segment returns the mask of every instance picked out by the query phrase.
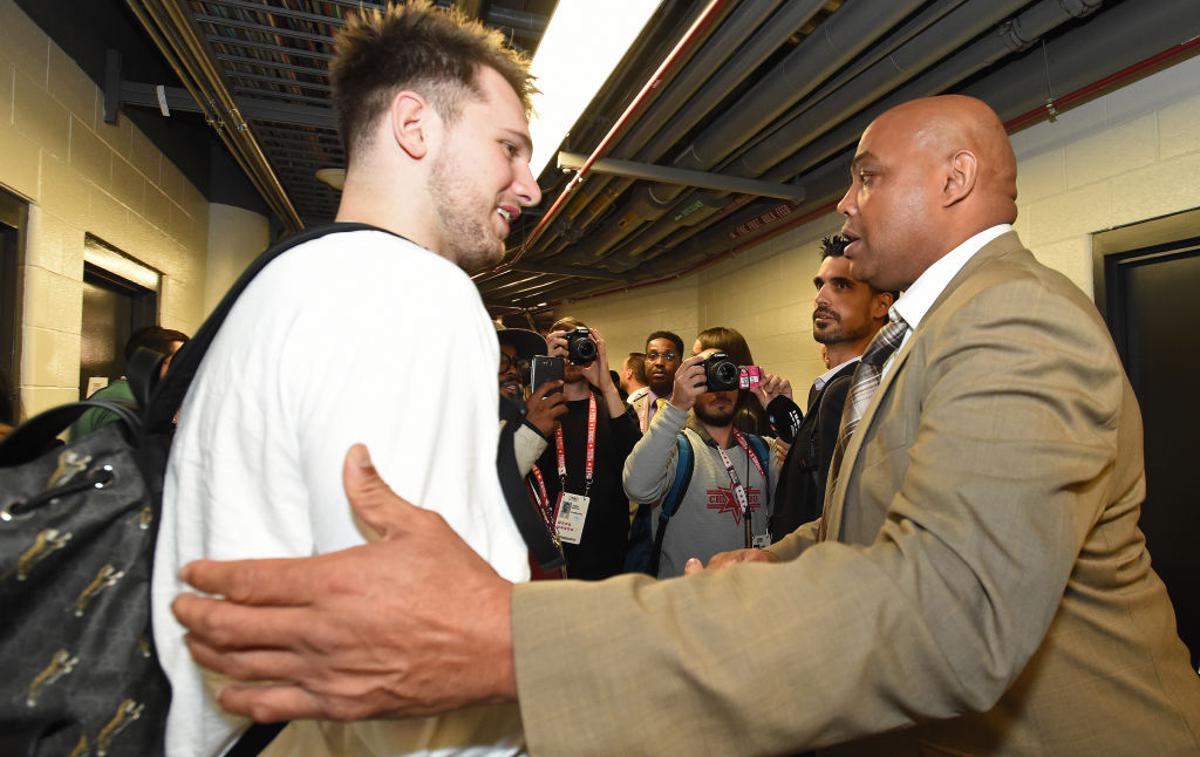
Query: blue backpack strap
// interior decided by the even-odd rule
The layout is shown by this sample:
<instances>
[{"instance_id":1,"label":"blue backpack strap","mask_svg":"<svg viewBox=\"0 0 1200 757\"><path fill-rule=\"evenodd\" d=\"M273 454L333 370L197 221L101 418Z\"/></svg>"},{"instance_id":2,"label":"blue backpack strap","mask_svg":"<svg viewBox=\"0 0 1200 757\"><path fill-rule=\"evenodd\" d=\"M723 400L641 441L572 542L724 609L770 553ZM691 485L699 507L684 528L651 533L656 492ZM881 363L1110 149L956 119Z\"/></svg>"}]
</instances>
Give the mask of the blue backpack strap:
<instances>
[{"instance_id":1,"label":"blue backpack strap","mask_svg":"<svg viewBox=\"0 0 1200 757\"><path fill-rule=\"evenodd\" d=\"M770 451L769 446L763 438L754 434L746 433L746 438L749 443L750 448L755 455L763 469L765 482L766 496L769 496L770 488Z\"/></svg>"},{"instance_id":2,"label":"blue backpack strap","mask_svg":"<svg viewBox=\"0 0 1200 757\"><path fill-rule=\"evenodd\" d=\"M662 546L668 521L675 513L688 488L694 469L695 460L691 444L684 433L677 435L677 457L674 481L663 501L654 540L654 545L651 557L649 574L654 576L658 576Z\"/></svg>"}]
</instances>

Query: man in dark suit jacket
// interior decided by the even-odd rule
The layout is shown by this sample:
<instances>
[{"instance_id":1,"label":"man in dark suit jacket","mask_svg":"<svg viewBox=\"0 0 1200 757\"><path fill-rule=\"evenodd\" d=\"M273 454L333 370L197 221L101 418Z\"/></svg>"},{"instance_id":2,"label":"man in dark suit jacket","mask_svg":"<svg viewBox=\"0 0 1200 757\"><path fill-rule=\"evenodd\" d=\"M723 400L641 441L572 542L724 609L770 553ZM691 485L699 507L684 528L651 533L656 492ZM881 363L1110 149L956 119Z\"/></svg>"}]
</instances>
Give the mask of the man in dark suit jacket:
<instances>
[{"instance_id":1,"label":"man in dark suit jacket","mask_svg":"<svg viewBox=\"0 0 1200 757\"><path fill-rule=\"evenodd\" d=\"M180 598L175 607L197 661L240 679L270 679L274 685L226 688L221 704L264 721L294 718L399 716L517 698L531 754L784 754L812 747L860 755L1193 755L1200 752L1200 681L1176 632L1174 612L1136 525L1145 491L1140 413L1110 337L1089 298L1065 277L1038 263L1014 233L1016 163L1001 121L981 100L947 95L908 102L883 114L864 133L852 166L852 185L840 204L854 274L880 289L904 289L889 324L865 353L846 412L822 518L765 550L739 550L673 581L626 576L598 583L556 582L511 586L457 540L439 518L389 494L357 446L347 463L347 487L358 512L386 541L302 561L192 565L183 575L198 588L228 599ZM864 396L867 365L883 370L880 384Z\"/></svg>"},{"instance_id":2,"label":"man in dark suit jacket","mask_svg":"<svg viewBox=\"0 0 1200 757\"><path fill-rule=\"evenodd\" d=\"M888 320L888 311L897 293L879 290L853 277L849 260L842 255L847 241L838 234L822 239L822 262L814 279L813 339L825 347L826 372L817 377L809 391L806 409L798 428L788 434L779 424L788 424L790 399L780 406L768 405L768 411L781 437L793 437L775 493L775 503L770 523L771 541L778 541L801 525L819 517L822 509L826 482L850 380L859 358L877 332Z\"/></svg>"}]
</instances>

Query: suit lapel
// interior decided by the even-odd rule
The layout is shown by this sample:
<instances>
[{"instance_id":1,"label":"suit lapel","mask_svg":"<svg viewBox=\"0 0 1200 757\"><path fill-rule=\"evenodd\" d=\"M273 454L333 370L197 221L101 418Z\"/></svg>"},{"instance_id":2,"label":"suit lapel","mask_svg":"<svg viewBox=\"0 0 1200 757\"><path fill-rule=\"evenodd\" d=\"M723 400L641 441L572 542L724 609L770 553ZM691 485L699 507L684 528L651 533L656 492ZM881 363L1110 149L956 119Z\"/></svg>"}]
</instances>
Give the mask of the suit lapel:
<instances>
[{"instance_id":1,"label":"suit lapel","mask_svg":"<svg viewBox=\"0 0 1200 757\"><path fill-rule=\"evenodd\" d=\"M878 406L906 362L918 335L915 331L895 355L880 383L849 442L841 463L838 477L823 516L826 520L825 538L839 540L847 486L863 439L874 418Z\"/></svg>"},{"instance_id":2,"label":"suit lapel","mask_svg":"<svg viewBox=\"0 0 1200 757\"><path fill-rule=\"evenodd\" d=\"M1015 231L1010 231L994 239L973 255L939 295L921 320L921 324L910 334L908 339L896 354L849 442L841 463L838 478L832 490L827 492L827 505L823 514L823 539L840 540L846 493L856 460L867 432L873 422L878 407L901 371L923 329L935 312L976 269L990 260L1023 248Z\"/></svg>"}]
</instances>

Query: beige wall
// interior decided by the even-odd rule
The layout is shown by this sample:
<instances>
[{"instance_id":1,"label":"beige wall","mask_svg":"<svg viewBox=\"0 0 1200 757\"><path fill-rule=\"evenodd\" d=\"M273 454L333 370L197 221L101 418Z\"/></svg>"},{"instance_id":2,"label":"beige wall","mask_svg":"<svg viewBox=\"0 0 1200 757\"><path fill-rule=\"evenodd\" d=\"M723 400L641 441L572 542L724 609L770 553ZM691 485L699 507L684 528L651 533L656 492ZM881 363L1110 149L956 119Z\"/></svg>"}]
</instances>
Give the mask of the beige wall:
<instances>
[{"instance_id":1,"label":"beige wall","mask_svg":"<svg viewBox=\"0 0 1200 757\"><path fill-rule=\"evenodd\" d=\"M1196 57L1064 114L1054 123L1041 123L1013 136L1019 164L1019 214L1015 229L1042 261L1061 271L1090 295L1093 291L1091 239L1095 232L1200 206L1200 57ZM841 218L832 213L716 265L665 284L563 305L556 312L576 316L603 330L614 355L642 348L645 334L659 328L674 328L689 346L698 329L718 325L733 327L744 333L758 363L804 387L824 369L811 336L811 279L817 270L819 237L840 228Z\"/></svg>"},{"instance_id":2,"label":"beige wall","mask_svg":"<svg viewBox=\"0 0 1200 757\"><path fill-rule=\"evenodd\" d=\"M145 136L123 116L115 127L103 123L100 90L11 0L0 0L0 185L30 201L29 226L25 251L21 372L18 381L26 416L77 397L80 347L84 237L89 232L162 273L160 320L163 326L193 332L203 318L209 212L207 200Z\"/></svg>"},{"instance_id":3,"label":"beige wall","mask_svg":"<svg viewBox=\"0 0 1200 757\"><path fill-rule=\"evenodd\" d=\"M256 212L220 203L210 203L209 208L209 222L206 272L204 292L204 314L210 313L245 268L269 245L269 223L266 217Z\"/></svg>"}]
</instances>

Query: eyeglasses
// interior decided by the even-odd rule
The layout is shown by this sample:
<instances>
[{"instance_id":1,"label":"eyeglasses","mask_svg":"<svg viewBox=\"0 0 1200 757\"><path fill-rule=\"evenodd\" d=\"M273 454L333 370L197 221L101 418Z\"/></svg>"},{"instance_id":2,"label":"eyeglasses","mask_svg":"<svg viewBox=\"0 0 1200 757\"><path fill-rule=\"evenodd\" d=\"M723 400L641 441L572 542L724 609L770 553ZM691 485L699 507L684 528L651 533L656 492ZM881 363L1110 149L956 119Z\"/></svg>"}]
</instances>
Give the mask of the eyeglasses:
<instances>
[{"instance_id":1,"label":"eyeglasses","mask_svg":"<svg viewBox=\"0 0 1200 757\"><path fill-rule=\"evenodd\" d=\"M515 369L520 373L526 373L530 367L530 362L527 360L518 356L511 356L505 353L501 352L499 358L499 366L498 373L503 373L511 368Z\"/></svg>"},{"instance_id":2,"label":"eyeglasses","mask_svg":"<svg viewBox=\"0 0 1200 757\"><path fill-rule=\"evenodd\" d=\"M656 362L660 360L668 362L674 362L678 356L674 351L669 351L660 353L652 351L646 354L646 362Z\"/></svg>"}]
</instances>

